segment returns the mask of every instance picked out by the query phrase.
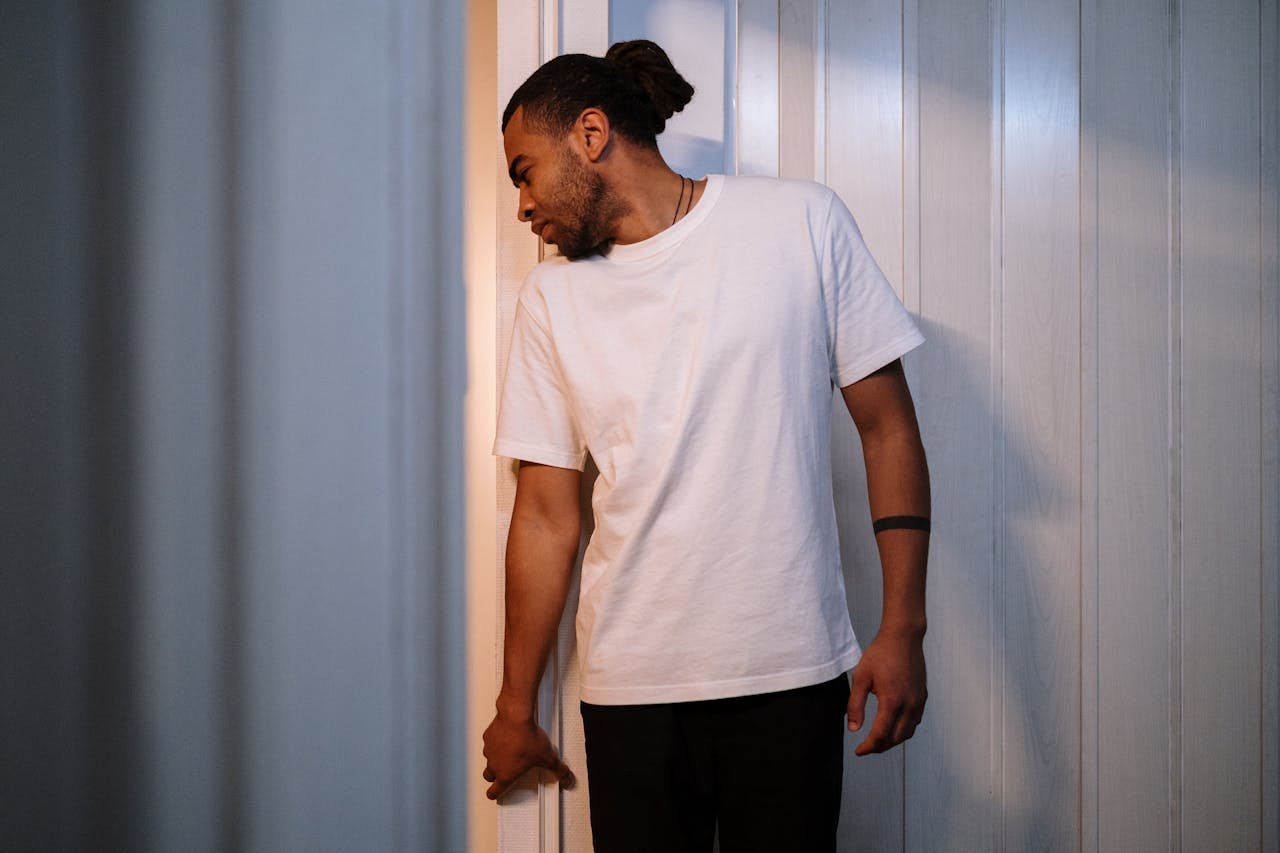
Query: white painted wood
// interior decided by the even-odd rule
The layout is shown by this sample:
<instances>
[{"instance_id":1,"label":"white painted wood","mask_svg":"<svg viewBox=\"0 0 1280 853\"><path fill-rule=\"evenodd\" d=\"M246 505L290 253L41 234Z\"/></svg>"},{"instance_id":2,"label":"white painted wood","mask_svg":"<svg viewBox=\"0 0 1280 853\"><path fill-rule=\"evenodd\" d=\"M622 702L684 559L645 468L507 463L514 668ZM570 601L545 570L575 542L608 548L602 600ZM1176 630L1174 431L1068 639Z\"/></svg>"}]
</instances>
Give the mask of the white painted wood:
<instances>
[{"instance_id":1,"label":"white painted wood","mask_svg":"<svg viewBox=\"0 0 1280 853\"><path fill-rule=\"evenodd\" d=\"M818 16L824 11L823 4L814 0L781 0L779 8L778 83L778 176L785 178L814 180L815 174L816 135L820 132L814 110L817 97L815 76L816 68L815 56L819 54L817 40L820 34Z\"/></svg>"},{"instance_id":2,"label":"white painted wood","mask_svg":"<svg viewBox=\"0 0 1280 853\"><path fill-rule=\"evenodd\" d=\"M1009 668L1007 651L1005 579L1007 571L1005 528L1007 497L1005 438L1003 353L1005 332L1003 319L1004 305L1004 214L1005 130L1006 114L1004 0L991 0L991 49L989 53L991 87L988 93L992 120L988 132L991 151L989 268L990 276L988 368L992 395L991 443L992 493L992 583L990 589L990 618L992 626L992 675L989 765L996 808L989 828L993 848L1003 849L1004 841L1006 785L1005 766L1005 704L1002 700L1000 687Z\"/></svg>"},{"instance_id":3,"label":"white painted wood","mask_svg":"<svg viewBox=\"0 0 1280 853\"><path fill-rule=\"evenodd\" d=\"M609 46L609 5L607 0L560 0L561 53L583 53L599 56L603 55Z\"/></svg>"},{"instance_id":4,"label":"white painted wood","mask_svg":"<svg viewBox=\"0 0 1280 853\"><path fill-rule=\"evenodd\" d=\"M1262 801L1261 850L1280 850L1280 522L1280 408L1280 8L1274 0L1265 0L1261 5L1260 47L1262 66L1260 99L1262 107L1262 216L1260 234L1262 258L1261 339L1262 367L1261 398L1262 427L1261 504L1262 553Z\"/></svg>"},{"instance_id":5,"label":"white painted wood","mask_svg":"<svg viewBox=\"0 0 1280 853\"><path fill-rule=\"evenodd\" d=\"M390 340L391 387L387 389L393 425L388 451L393 461L392 568L393 621L391 625L393 749L393 845L406 849L446 851L466 844L465 791L475 778L468 774L466 756L475 749L465 741L465 660L456 647L465 640L465 587L463 428L461 417L466 386L465 293L462 285L465 9L457 4L416 0L393 0L388 25L393 33L389 61L393 102L390 188L392 226Z\"/></svg>"},{"instance_id":6,"label":"white painted wood","mask_svg":"<svg viewBox=\"0 0 1280 853\"><path fill-rule=\"evenodd\" d=\"M736 90L737 106L736 161L738 174L777 176L779 167L779 0L736 0L737 16L737 81Z\"/></svg>"},{"instance_id":7,"label":"white painted wood","mask_svg":"<svg viewBox=\"0 0 1280 853\"><path fill-rule=\"evenodd\" d=\"M1277 605L1277 342L1275 104L1276 3L1263 1L1259 11L1208 4L1066 0L965 5L926 0L789 0L724 4L660 0L647 4L613 3L610 37L652 37L692 68L718 50L692 22L715 8L725 29L721 141L751 170L827 180L852 207L874 252L930 340L906 361L932 464L935 527L930 568L930 702L922 728L905 748L873 760L850 758L842 832L848 849L1041 849L1144 850L1273 847L1276 834ZM879 616L879 576L870 546L857 440L840 408L836 480L855 626L866 643ZM1223 689L1235 692L1230 728L1216 727ZM566 808L560 841L569 850L573 819Z\"/></svg>"},{"instance_id":8,"label":"white painted wood","mask_svg":"<svg viewBox=\"0 0 1280 853\"><path fill-rule=\"evenodd\" d=\"M825 184L827 159L826 152L827 129L828 73L828 40L827 36L830 4L829 0L814 0L816 8L814 15L814 129L814 180Z\"/></svg>"},{"instance_id":9,"label":"white painted wood","mask_svg":"<svg viewBox=\"0 0 1280 853\"><path fill-rule=\"evenodd\" d=\"M1003 705L1004 777L1003 845L1009 849L1072 849L1079 846L1079 780L1080 360L1078 196L1078 4L1072 0L1047 0L1033 3L1008 3L1004 9L1004 133L1002 323L1002 453L1004 457L1003 582L1006 666L999 696Z\"/></svg>"},{"instance_id":10,"label":"white painted wood","mask_svg":"<svg viewBox=\"0 0 1280 853\"><path fill-rule=\"evenodd\" d=\"M138 354L139 381L148 391L139 399L142 454L138 490L142 527L139 577L145 761L150 768L143 803L151 850L217 850L229 808L219 772L234 745L227 737L226 608L235 602L228 593L225 488L230 444L226 437L229 352L234 342L227 322L229 265L225 257L228 162L222 149L228 123L226 81L220 68L229 52L220 9L215 6L191 8L156 2L141 17L140 159L144 164L139 187Z\"/></svg>"},{"instance_id":11,"label":"white painted wood","mask_svg":"<svg viewBox=\"0 0 1280 853\"><path fill-rule=\"evenodd\" d=\"M901 100L902 122L901 138L902 202L902 274L900 295L905 306L918 316L921 306L919 259L920 247L920 169L919 24L919 0L903 0L901 28ZM907 365L906 375L909 381L919 380L918 360L912 359Z\"/></svg>"},{"instance_id":12,"label":"white painted wood","mask_svg":"<svg viewBox=\"0 0 1280 853\"><path fill-rule=\"evenodd\" d=\"M905 806L907 850L995 850L999 776L991 765L1001 742L993 733L993 699L999 683L994 667L997 633L993 597L999 588L993 564L995 481L993 350L997 352L991 318L997 301L998 233L990 211L998 208L998 137L993 138L993 41L997 17L990 10L978 15L944 0L920 0L916 32L903 35L917 44L918 69L919 187L919 315L927 340L915 359L920 376L913 388L931 467L934 529L931 539L928 592L929 628L925 643L931 694L922 725L906 752L907 801Z\"/></svg>"},{"instance_id":13,"label":"white painted wood","mask_svg":"<svg viewBox=\"0 0 1280 853\"><path fill-rule=\"evenodd\" d=\"M141 3L116 11L76 3L28 12L0 52L52 56L58 70L36 67L34 94L5 100L26 126L17 141L35 175L6 185L20 202L40 188L19 268L40 298L5 303L22 318L45 299L49 316L6 342L5 354L50 383L55 403L41 410L42 387L23 401L58 453L40 473L59 490L36 504L69 529L56 531L60 559L14 561L5 536L6 600L10 598L57 625L52 647L6 608L4 646L38 654L30 675L57 685L42 720L6 705L3 844L12 849L246 850L459 849L462 844L460 597L457 459L464 355L458 335L459 194L451 165L461 157L459 18L454 9L393 1L274 8L232 3ZM9 822L13 757L44 812ZM8 745L48 730L61 742L43 769ZM65 346L66 366L45 352L44 334ZM27 693L4 659L5 693ZM409 62L394 34L413 40L420 62ZM45 576L67 588L44 590Z\"/></svg>"},{"instance_id":14,"label":"white painted wood","mask_svg":"<svg viewBox=\"0 0 1280 853\"><path fill-rule=\"evenodd\" d=\"M240 28L246 83L244 169L236 192L245 212L236 237L243 242L243 447L244 518L246 847L257 849L351 849L371 846L454 846L461 843L464 811L443 792L461 784L462 716L439 696L462 695L461 662L437 643L461 634L461 579L450 566L461 566L459 503L461 436L440 414L461 404L461 322L460 213L439 200L460 198L461 90L441 84L460 67L462 23L459 11L388 2L378 7L245 9Z\"/></svg>"},{"instance_id":15,"label":"white painted wood","mask_svg":"<svg viewBox=\"0 0 1280 853\"><path fill-rule=\"evenodd\" d=\"M1104 849L1164 851L1170 849L1169 730L1169 654L1170 551L1169 408L1174 399L1169 381L1168 340L1171 333L1168 282L1169 255L1170 71L1167 56L1171 29L1167 3L1098 0L1095 24L1083 34L1094 42L1086 137L1094 147L1093 228L1082 236L1096 254L1096 266L1082 284L1097 290L1093 332L1097 341L1095 399L1087 403L1085 422L1096 430L1097 459L1083 470L1095 475L1095 502L1088 522L1096 529L1096 552L1084 554L1086 570L1097 573L1092 595L1084 599L1097 616L1085 622L1083 641L1096 665L1084 670L1085 688L1097 687L1092 700L1082 704L1085 717L1096 722L1096 740L1087 751L1097 772L1086 809L1096 814L1096 836L1085 836L1086 846L1104 840Z\"/></svg>"},{"instance_id":16,"label":"white painted wood","mask_svg":"<svg viewBox=\"0 0 1280 853\"><path fill-rule=\"evenodd\" d=\"M1183 680L1182 651L1183 573L1182 522L1182 419L1181 390L1183 361L1182 352L1182 171L1182 4L1179 0L1170 3L1170 29L1168 65L1171 81L1169 146L1170 150L1169 191L1170 198L1168 279L1170 326L1168 355L1171 402L1169 408L1169 460L1168 467L1170 515L1169 547L1169 606L1168 677L1170 698L1168 787L1169 791L1169 833L1172 849L1181 851L1183 810L1182 688Z\"/></svg>"},{"instance_id":17,"label":"white painted wood","mask_svg":"<svg viewBox=\"0 0 1280 853\"><path fill-rule=\"evenodd\" d=\"M107 571L116 586L128 583L107 556L87 549L96 522L91 507L96 451L84 442L92 434L95 446L118 452L95 417L88 388L103 386L103 353L95 348L92 293L104 291L113 274L94 263L88 235L118 234L103 221L103 187L95 184L94 163L103 156L91 143L103 122L94 109L106 95L94 61L81 50L85 6L60 0L6 13L0 32L0 76L22 83L0 89L0 110L5 115L4 156L0 158L0 180L7 202L0 206L0 250L5 258L0 303L0 434L4 434L3 486L0 490L0 552L5 554L0 612L0 707L5 733L0 739L0 834L13 849L79 850L102 838L96 810L120 804L110 792L94 797L90 721L101 734L111 721L95 715L93 669L107 669L108 680L123 680L119 670L103 668L100 646L85 642L92 573ZM127 790L128 778L117 771L118 790Z\"/></svg>"},{"instance_id":18,"label":"white painted wood","mask_svg":"<svg viewBox=\"0 0 1280 853\"><path fill-rule=\"evenodd\" d=\"M467 853L498 853L498 808L484 795L488 784L480 784L486 761L481 747L483 732L493 718L496 700L497 594L497 464L491 452L496 422L497 383L496 323L497 309L497 204L499 184L506 179L499 124L503 104L498 104L497 65L498 3L494 0L478 0L467 4L467 65L464 224L467 307L466 323L468 374L465 409L467 629L466 633L468 726L466 735Z\"/></svg>"},{"instance_id":19,"label":"white painted wood","mask_svg":"<svg viewBox=\"0 0 1280 853\"><path fill-rule=\"evenodd\" d=\"M389 390L396 378L387 344L394 289L391 148L390 5L330 10L324 16L301 4L246 10L245 28L256 42L249 55L259 136L247 141L244 200L252 215L244 229L245 418L244 422L246 657L247 846L253 849L343 849L392 843L395 799L392 685L396 667L385 634L398 624L391 519L396 515L394 457L387 445L395 417Z\"/></svg>"},{"instance_id":20,"label":"white painted wood","mask_svg":"<svg viewBox=\"0 0 1280 853\"><path fill-rule=\"evenodd\" d=\"M1259 9L1257 4L1221 4L1187 0L1182 5L1182 345L1181 396L1182 420L1182 780L1183 798L1182 843L1185 849L1258 849L1261 841L1261 634L1260 423L1260 249L1255 237L1260 225L1260 102Z\"/></svg>"},{"instance_id":21,"label":"white painted wood","mask_svg":"<svg viewBox=\"0 0 1280 853\"><path fill-rule=\"evenodd\" d=\"M1080 764L1080 850L1095 853L1099 850L1099 703L1099 609L1099 482L1103 475L1099 468L1099 214L1099 134L1088 129L1097 126L1101 100L1098 84L1103 64L1099 59L1099 0L1081 0L1079 9L1080 49L1079 71L1081 132L1079 150L1080 280L1080 496Z\"/></svg>"}]
</instances>

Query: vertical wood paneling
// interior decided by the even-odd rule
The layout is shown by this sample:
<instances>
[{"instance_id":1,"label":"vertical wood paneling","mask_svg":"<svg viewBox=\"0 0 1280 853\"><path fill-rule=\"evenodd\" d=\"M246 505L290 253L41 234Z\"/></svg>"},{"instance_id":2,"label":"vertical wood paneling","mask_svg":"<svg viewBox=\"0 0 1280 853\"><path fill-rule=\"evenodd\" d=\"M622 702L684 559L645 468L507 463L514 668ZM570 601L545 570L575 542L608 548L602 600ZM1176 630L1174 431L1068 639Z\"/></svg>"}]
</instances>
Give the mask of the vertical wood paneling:
<instances>
[{"instance_id":1,"label":"vertical wood paneling","mask_svg":"<svg viewBox=\"0 0 1280 853\"><path fill-rule=\"evenodd\" d=\"M927 341L915 356L920 376L915 387L932 480L934 530L931 540L928 593L929 629L926 639L930 697L923 724L907 747L907 791L906 818L908 849L969 851L993 849L998 791L990 760L1000 745L992 730L992 698L1000 683L993 670L994 628L992 616L994 499L992 428L996 401L993 396L991 354L993 207L998 207L993 170L993 22L990 6L974 12L946 0L919 0L917 19L919 162L919 311Z\"/></svg>"},{"instance_id":2,"label":"vertical wood paneling","mask_svg":"<svg viewBox=\"0 0 1280 853\"><path fill-rule=\"evenodd\" d=\"M1260 299L1261 261L1256 236L1260 224L1259 5L1184 0L1182 31L1182 455L1182 651L1183 847L1188 850L1216 849L1255 850L1261 841L1261 776L1260 537Z\"/></svg>"},{"instance_id":3,"label":"vertical wood paneling","mask_svg":"<svg viewBox=\"0 0 1280 853\"><path fill-rule=\"evenodd\" d=\"M900 294L905 306L917 316L920 310L920 185L919 11L919 0L901 0L901 153L900 157L902 205L902 266ZM916 358L907 361L907 379L913 383L920 377Z\"/></svg>"},{"instance_id":4,"label":"vertical wood paneling","mask_svg":"<svg viewBox=\"0 0 1280 853\"><path fill-rule=\"evenodd\" d=\"M585 53L598 56L603 55L609 44L609 12L607 0L559 0L561 6L560 15L561 53Z\"/></svg>"},{"instance_id":5,"label":"vertical wood paneling","mask_svg":"<svg viewBox=\"0 0 1280 853\"><path fill-rule=\"evenodd\" d=\"M496 421L498 382L495 324L497 313L497 224L495 213L499 187L505 168L498 123L507 93L499 92L497 77L498 0L478 0L467 4L466 106L464 220L468 372L464 414L466 501L465 505L467 630L466 635L468 725L464 749L466 755L467 833L466 849L471 853L498 853L497 810L484 794L487 786L476 784L487 762L480 746L483 732L492 719L498 686L495 679L497 636L497 464L491 453Z\"/></svg>"},{"instance_id":6,"label":"vertical wood paneling","mask_svg":"<svg viewBox=\"0 0 1280 853\"><path fill-rule=\"evenodd\" d=\"M1169 803L1169 537L1168 416L1170 401L1168 346L1170 327L1168 281L1170 201L1168 184L1171 75L1167 58L1171 31L1166 0L1098 0L1096 25L1083 34L1094 41L1095 66L1087 69L1093 106L1085 117L1086 134L1096 147L1095 227L1082 237L1096 247L1096 410L1092 414L1096 428L1096 633L1087 630L1086 641L1094 651L1098 669L1085 674L1096 686L1095 705L1085 703L1083 713L1098 720L1095 748L1097 833L1105 849L1170 850Z\"/></svg>"},{"instance_id":7,"label":"vertical wood paneling","mask_svg":"<svg viewBox=\"0 0 1280 853\"><path fill-rule=\"evenodd\" d=\"M1001 688L1004 752L1004 846L1009 849L1072 849L1079 845L1079 597L1080 367L1078 199L1078 4L1072 0L1039 0L1004 5L1004 86L1002 340L1002 443L1005 504L1002 589L1006 661Z\"/></svg>"},{"instance_id":8,"label":"vertical wood paneling","mask_svg":"<svg viewBox=\"0 0 1280 853\"><path fill-rule=\"evenodd\" d=\"M1262 758L1262 850L1280 850L1280 321L1280 8L1275 0L1264 0L1261 5L1260 47L1261 52L1262 156L1262 216L1260 234L1262 265L1261 333L1262 337L1262 496L1260 514L1263 534L1262 585Z\"/></svg>"},{"instance_id":9,"label":"vertical wood paneling","mask_svg":"<svg viewBox=\"0 0 1280 853\"><path fill-rule=\"evenodd\" d=\"M826 25L827 69L825 181L849 206L875 259L900 294L902 278L902 55L901 8L899 0L859 0L829 4ZM869 518L861 444L842 400L837 394L832 431L833 481L847 589L855 632L864 647L875 637L881 615L882 577ZM874 756L856 757L852 749L867 736L876 702L871 698L863 730L846 738L844 807L840 825L841 845L893 850L903 845L903 756L900 750Z\"/></svg>"},{"instance_id":10,"label":"vertical wood paneling","mask_svg":"<svg viewBox=\"0 0 1280 853\"><path fill-rule=\"evenodd\" d=\"M227 117L219 65L229 55L217 9L180 9L170 4L148 4L141 41L144 89L139 95L143 171L138 201L141 210L138 343L141 384L152 391L140 403L141 446L151 449L140 461L140 516L149 520L140 539L139 603L142 619L145 761L149 768L144 818L151 849L214 850L219 846L219 826L227 824L231 805L192 779L215 779L234 745L227 742L223 676L226 573L224 452L225 368L230 335L225 323L227 276L225 245L227 161L220 149ZM175 342L183 341L184 359L173 358ZM208 513L191 512L193 505L218 509Z\"/></svg>"},{"instance_id":11,"label":"vertical wood paneling","mask_svg":"<svg viewBox=\"0 0 1280 853\"><path fill-rule=\"evenodd\" d=\"M1080 373L1080 613L1080 851L1094 853L1099 850L1099 639L1099 478L1099 276L1099 176L1100 148L1097 130L1100 99L1098 72L1101 68L1099 29L1099 0L1080 0L1079 15L1080 146L1079 155Z\"/></svg>"},{"instance_id":12,"label":"vertical wood paneling","mask_svg":"<svg viewBox=\"0 0 1280 853\"><path fill-rule=\"evenodd\" d=\"M778 176L779 162L779 0L737 0L737 89L736 94L737 142L737 170L738 174Z\"/></svg>"},{"instance_id":13,"label":"vertical wood paneling","mask_svg":"<svg viewBox=\"0 0 1280 853\"><path fill-rule=\"evenodd\" d=\"M815 176L816 135L818 131L815 114L816 89L815 56L819 55L816 40L820 32L819 15L823 14L825 6L820 0L780 0L778 79L779 100L777 120L779 140L779 177L812 180Z\"/></svg>"},{"instance_id":14,"label":"vertical wood paneling","mask_svg":"<svg viewBox=\"0 0 1280 853\"><path fill-rule=\"evenodd\" d=\"M390 846L393 839L392 659L387 632L395 625L390 524L393 508L391 366L388 324L392 315L392 239L389 157L392 124L389 5L350 7L320 16L306 3L254 14L244 25L259 40L254 51L254 80L264 92L261 146L251 149L250 169L265 180L251 185L245 202L261 217L248 254L247 355L243 365L248 381L247 479L254 499L245 507L249 544L245 576L249 601L247 750L252 796L247 844L258 849L343 849ZM343 74L334 73L334 54L343 56Z\"/></svg>"},{"instance_id":15,"label":"vertical wood paneling","mask_svg":"<svg viewBox=\"0 0 1280 853\"><path fill-rule=\"evenodd\" d=\"M442 853L466 844L467 818L462 796L473 779L467 759L476 749L462 737L466 731L465 692L466 594L464 428L462 412L467 385L464 271L465 108L466 9L454 4L393 0L390 13L393 95L394 170L387 175L393 228L390 336L391 385L387 390L394 424L388 444L393 476L393 624L387 635L396 671L392 687L395 847Z\"/></svg>"},{"instance_id":16,"label":"vertical wood paneling","mask_svg":"<svg viewBox=\"0 0 1280 853\"><path fill-rule=\"evenodd\" d=\"M850 204L878 261L921 322L929 343L907 360L931 464L934 498L927 647L931 697L923 725L906 747L870 760L848 755L841 849L1269 849L1279 834L1276 720L1280 698L1276 509L1280 493L1277 241L1276 76L1277 4L1264 0L1257 9L1178 0L1044 0L955 4L932 0L753 0L725 7L727 128L737 128L739 171L824 179ZM869 643L879 620L881 578L866 520L865 486L857 437L837 399L834 476L855 629ZM681 4L656 2L626 14L670 23ZM674 56L697 40L668 25L659 40Z\"/></svg>"}]
</instances>

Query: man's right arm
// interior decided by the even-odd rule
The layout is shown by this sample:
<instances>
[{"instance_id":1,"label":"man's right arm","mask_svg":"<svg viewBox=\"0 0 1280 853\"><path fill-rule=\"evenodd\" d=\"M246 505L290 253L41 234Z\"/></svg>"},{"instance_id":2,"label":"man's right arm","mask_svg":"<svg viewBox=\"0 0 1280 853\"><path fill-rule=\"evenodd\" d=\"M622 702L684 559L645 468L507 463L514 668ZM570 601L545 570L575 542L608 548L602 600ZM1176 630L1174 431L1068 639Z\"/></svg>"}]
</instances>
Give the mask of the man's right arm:
<instances>
[{"instance_id":1,"label":"man's right arm","mask_svg":"<svg viewBox=\"0 0 1280 853\"><path fill-rule=\"evenodd\" d=\"M579 487L581 474L578 470L521 462L506 552L505 627L503 682L497 700L495 718L484 734L484 752L487 762L484 778L491 783L486 796L496 800L527 771L537 766L551 770L564 785L572 784L573 776L535 720L537 690L563 611L579 543L580 527Z\"/></svg>"}]
</instances>

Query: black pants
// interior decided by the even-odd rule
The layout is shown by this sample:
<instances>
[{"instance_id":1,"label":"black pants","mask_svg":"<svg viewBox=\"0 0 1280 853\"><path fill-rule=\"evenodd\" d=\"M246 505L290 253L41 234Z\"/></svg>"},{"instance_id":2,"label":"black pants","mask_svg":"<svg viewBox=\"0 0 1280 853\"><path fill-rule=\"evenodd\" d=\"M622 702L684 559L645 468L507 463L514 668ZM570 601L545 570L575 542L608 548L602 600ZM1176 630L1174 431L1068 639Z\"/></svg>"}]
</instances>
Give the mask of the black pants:
<instances>
[{"instance_id":1,"label":"black pants","mask_svg":"<svg viewBox=\"0 0 1280 853\"><path fill-rule=\"evenodd\" d=\"M718 823L721 853L748 851L835 851L843 766L844 716L850 691L846 675L821 684L782 692L726 699L658 705L601 706L582 703L592 829L596 853L710 852Z\"/></svg>"}]
</instances>

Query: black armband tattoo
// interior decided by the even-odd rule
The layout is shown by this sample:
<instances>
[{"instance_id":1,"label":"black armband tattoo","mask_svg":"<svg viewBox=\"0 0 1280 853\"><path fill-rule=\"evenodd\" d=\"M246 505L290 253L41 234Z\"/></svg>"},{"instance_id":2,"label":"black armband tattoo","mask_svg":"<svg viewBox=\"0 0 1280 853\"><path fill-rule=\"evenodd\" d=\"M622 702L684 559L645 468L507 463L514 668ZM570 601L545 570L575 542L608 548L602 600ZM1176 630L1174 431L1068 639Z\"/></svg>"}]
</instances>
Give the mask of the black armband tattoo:
<instances>
[{"instance_id":1,"label":"black armband tattoo","mask_svg":"<svg viewBox=\"0 0 1280 853\"><path fill-rule=\"evenodd\" d=\"M873 529L876 534L889 529L910 529L923 531L927 533L930 531L930 519L925 517L909 515L883 517L873 522Z\"/></svg>"}]
</instances>

